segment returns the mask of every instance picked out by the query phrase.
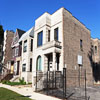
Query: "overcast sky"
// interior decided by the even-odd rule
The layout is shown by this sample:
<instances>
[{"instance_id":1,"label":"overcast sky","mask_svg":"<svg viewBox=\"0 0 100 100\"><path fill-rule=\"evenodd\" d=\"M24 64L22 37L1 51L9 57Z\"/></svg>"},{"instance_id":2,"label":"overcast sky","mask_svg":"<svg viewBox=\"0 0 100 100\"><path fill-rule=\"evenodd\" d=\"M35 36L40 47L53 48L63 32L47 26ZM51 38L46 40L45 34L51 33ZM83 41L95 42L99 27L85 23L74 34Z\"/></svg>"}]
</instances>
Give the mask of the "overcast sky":
<instances>
[{"instance_id":1,"label":"overcast sky","mask_svg":"<svg viewBox=\"0 0 100 100\"><path fill-rule=\"evenodd\" d=\"M76 17L80 21L85 24L85 26L91 30L91 35L93 38L97 38L97 36L100 40L100 0L0 0L0 24L2 24L4 28L4 30L14 30L15 32L16 28L18 28L26 31L29 30L35 24L35 20L45 12L49 12L51 14L55 12L57 10L62 7L64 7L72 13L72 15Z\"/></svg>"}]
</instances>

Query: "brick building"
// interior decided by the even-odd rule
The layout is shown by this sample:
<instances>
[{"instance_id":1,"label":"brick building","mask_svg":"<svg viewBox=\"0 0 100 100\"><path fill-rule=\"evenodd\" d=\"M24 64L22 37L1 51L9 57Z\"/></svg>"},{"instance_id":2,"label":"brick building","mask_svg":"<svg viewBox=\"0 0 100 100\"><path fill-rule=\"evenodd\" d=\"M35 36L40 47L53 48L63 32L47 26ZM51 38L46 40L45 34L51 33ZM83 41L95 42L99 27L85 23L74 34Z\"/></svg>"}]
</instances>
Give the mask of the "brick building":
<instances>
[{"instance_id":1,"label":"brick building","mask_svg":"<svg viewBox=\"0 0 100 100\"><path fill-rule=\"evenodd\" d=\"M6 30L4 33L4 39L3 52L3 62L4 66L6 66L9 70L11 66L12 53L12 49L11 46L14 35L14 32Z\"/></svg>"},{"instance_id":2,"label":"brick building","mask_svg":"<svg viewBox=\"0 0 100 100\"><path fill-rule=\"evenodd\" d=\"M72 14L64 8L61 8L54 13L53 14L45 13L37 19L36 19L35 23L34 38L33 63L34 66L33 71L33 76L35 79L35 72L37 71L43 73L47 71L60 71L62 72L64 67L67 67L67 70L71 70L66 74L72 76L73 71L79 71L86 70L87 79L87 83L88 85L92 85L93 83L92 73L91 62L89 56L89 54L91 50L91 41L90 30L83 25L79 20L72 16ZM74 85L73 79L72 82L67 80L68 84L72 85L70 86ZM33 80L33 87L35 86L34 79Z\"/></svg>"}]
</instances>

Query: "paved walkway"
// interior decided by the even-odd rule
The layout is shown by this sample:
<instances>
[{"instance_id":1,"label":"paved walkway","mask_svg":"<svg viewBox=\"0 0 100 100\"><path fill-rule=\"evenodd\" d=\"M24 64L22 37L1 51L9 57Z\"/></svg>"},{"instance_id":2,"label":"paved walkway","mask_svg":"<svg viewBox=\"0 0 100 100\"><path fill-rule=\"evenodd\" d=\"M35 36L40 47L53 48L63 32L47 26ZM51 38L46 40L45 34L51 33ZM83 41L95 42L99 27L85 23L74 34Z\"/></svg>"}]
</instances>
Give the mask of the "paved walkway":
<instances>
[{"instance_id":1,"label":"paved walkway","mask_svg":"<svg viewBox=\"0 0 100 100\"><path fill-rule=\"evenodd\" d=\"M11 86L3 84L0 83L0 87L3 87L16 92L22 95L27 96L32 99L37 100L62 100L54 97L53 97L41 94L34 92L33 91L31 87L25 87L21 88L13 86Z\"/></svg>"}]
</instances>

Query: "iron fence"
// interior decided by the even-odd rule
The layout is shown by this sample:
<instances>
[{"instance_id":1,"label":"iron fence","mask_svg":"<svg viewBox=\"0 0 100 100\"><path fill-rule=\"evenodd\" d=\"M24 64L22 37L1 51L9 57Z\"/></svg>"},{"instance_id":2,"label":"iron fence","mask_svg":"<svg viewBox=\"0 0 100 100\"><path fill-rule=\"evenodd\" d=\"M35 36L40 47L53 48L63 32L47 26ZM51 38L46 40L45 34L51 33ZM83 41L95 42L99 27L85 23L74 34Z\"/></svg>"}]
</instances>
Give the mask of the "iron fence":
<instances>
[{"instance_id":1,"label":"iron fence","mask_svg":"<svg viewBox=\"0 0 100 100\"><path fill-rule=\"evenodd\" d=\"M55 71L39 72L37 70L36 75L36 92L38 92L48 95L57 97L61 99L74 100L89 100L87 96L86 78L86 70L75 70L63 68L63 71Z\"/></svg>"}]
</instances>

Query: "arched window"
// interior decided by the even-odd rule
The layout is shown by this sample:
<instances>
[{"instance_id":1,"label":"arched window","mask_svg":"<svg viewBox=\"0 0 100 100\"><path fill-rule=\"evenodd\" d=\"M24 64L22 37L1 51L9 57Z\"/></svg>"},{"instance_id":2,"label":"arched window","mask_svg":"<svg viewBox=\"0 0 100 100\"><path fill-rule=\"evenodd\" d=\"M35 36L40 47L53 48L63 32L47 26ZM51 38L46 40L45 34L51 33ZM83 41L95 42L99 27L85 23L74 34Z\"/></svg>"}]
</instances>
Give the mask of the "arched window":
<instances>
[{"instance_id":1,"label":"arched window","mask_svg":"<svg viewBox=\"0 0 100 100\"><path fill-rule=\"evenodd\" d=\"M41 56L38 56L37 59L36 69L37 71L41 71L42 69L42 60Z\"/></svg>"}]
</instances>

